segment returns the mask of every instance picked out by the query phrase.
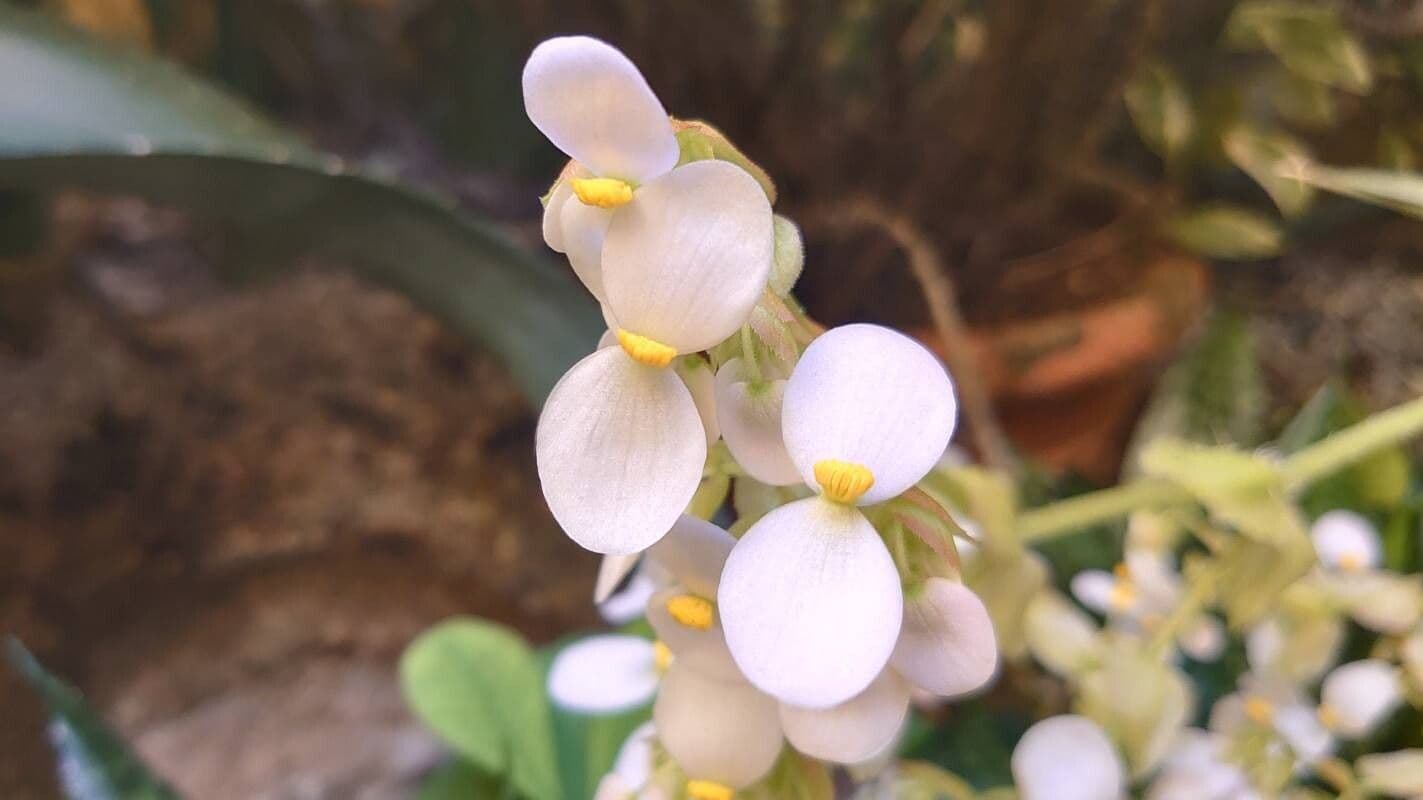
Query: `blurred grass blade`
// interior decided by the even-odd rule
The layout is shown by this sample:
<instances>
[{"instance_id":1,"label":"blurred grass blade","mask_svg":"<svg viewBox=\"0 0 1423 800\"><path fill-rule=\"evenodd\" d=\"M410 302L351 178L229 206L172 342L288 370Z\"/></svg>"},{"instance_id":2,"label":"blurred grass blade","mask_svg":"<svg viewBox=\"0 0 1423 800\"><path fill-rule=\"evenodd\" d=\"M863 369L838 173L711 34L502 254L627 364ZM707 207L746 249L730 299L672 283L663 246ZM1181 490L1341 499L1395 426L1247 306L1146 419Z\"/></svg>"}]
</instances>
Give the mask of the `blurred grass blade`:
<instances>
[{"instance_id":1,"label":"blurred grass blade","mask_svg":"<svg viewBox=\"0 0 1423 800\"><path fill-rule=\"evenodd\" d=\"M1191 141L1195 125L1194 113L1189 96L1173 71L1162 63L1152 63L1139 70L1128 83L1124 97L1130 117L1144 142L1159 155L1167 159L1175 159Z\"/></svg>"},{"instance_id":2,"label":"blurred grass blade","mask_svg":"<svg viewBox=\"0 0 1423 800\"><path fill-rule=\"evenodd\" d=\"M1243 49L1267 48L1289 69L1307 79L1358 94L1367 93L1373 84L1373 71L1365 47L1345 26L1337 9L1321 4L1290 2L1286 0L1255 0L1236 5L1227 24L1226 39L1233 46Z\"/></svg>"},{"instance_id":3,"label":"blurred grass blade","mask_svg":"<svg viewBox=\"0 0 1423 800\"><path fill-rule=\"evenodd\" d=\"M76 188L132 194L175 206L231 227L247 241L262 244L271 263L290 264L293 254L314 253L345 260L368 279L402 292L462 335L499 353L533 401L540 401L569 364L591 351L603 326L595 305L566 273L517 247L492 226L459 214L453 201L349 169L341 160L318 151L220 91L166 63L96 42L43 16L0 3L0 188Z\"/></svg>"},{"instance_id":4,"label":"blurred grass blade","mask_svg":"<svg viewBox=\"0 0 1423 800\"><path fill-rule=\"evenodd\" d=\"M1320 189L1393 210L1423 220L1423 173L1361 168L1334 168L1316 165L1308 165L1298 170L1298 179Z\"/></svg>"},{"instance_id":5,"label":"blurred grass blade","mask_svg":"<svg viewBox=\"0 0 1423 800\"><path fill-rule=\"evenodd\" d=\"M17 673L40 695L51 715L49 734L55 751L61 785L70 800L175 800L178 796L162 782L151 774L125 744L88 706L79 693L50 674L17 639L10 638L7 643L8 660Z\"/></svg>"},{"instance_id":6,"label":"blurred grass blade","mask_svg":"<svg viewBox=\"0 0 1423 800\"><path fill-rule=\"evenodd\" d=\"M1283 232L1275 222L1253 210L1221 204L1217 204L1192 211L1168 221L1164 232L1177 244L1193 252L1211 258L1226 260L1257 260L1275 256L1281 251L1283 244Z\"/></svg>"}]
</instances>

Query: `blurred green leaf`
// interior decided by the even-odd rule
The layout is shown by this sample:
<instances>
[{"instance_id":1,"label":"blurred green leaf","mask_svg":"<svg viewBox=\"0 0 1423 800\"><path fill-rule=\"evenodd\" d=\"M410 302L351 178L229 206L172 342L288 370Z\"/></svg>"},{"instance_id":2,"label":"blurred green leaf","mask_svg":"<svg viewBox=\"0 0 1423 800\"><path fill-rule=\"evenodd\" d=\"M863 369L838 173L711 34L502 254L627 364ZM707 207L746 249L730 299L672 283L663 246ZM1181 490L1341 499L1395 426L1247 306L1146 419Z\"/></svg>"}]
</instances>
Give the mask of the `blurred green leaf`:
<instances>
[{"instance_id":1,"label":"blurred green leaf","mask_svg":"<svg viewBox=\"0 0 1423 800\"><path fill-rule=\"evenodd\" d=\"M451 200L360 173L333 156L315 150L230 97L166 63L101 44L40 15L0 5L0 187L51 188L67 187L133 194L180 207L230 227L248 241L263 244L272 264L290 264L293 253L316 253L348 261L364 277L402 292L461 334L500 353L530 398L541 400L568 365L589 352L603 326L595 305L567 274L514 245L494 227L460 214Z\"/></svg>"},{"instance_id":2,"label":"blurred green leaf","mask_svg":"<svg viewBox=\"0 0 1423 800\"><path fill-rule=\"evenodd\" d=\"M1284 495L1282 480L1276 467L1268 461L1254 454L1226 447L1209 447L1169 438L1156 438L1141 449L1139 463L1145 475L1170 481L1188 492L1217 519L1228 524L1247 536L1274 546L1292 545L1303 536L1303 525L1295 508Z\"/></svg>"},{"instance_id":3,"label":"blurred green leaf","mask_svg":"<svg viewBox=\"0 0 1423 800\"><path fill-rule=\"evenodd\" d=\"M87 704L78 692L49 673L18 640L11 638L7 643L8 660L17 673L41 696L51 715L49 735L56 754L61 785L70 800L176 800L177 795L159 779L152 775L124 743Z\"/></svg>"},{"instance_id":4,"label":"blurred green leaf","mask_svg":"<svg viewBox=\"0 0 1423 800\"><path fill-rule=\"evenodd\" d=\"M1320 128L1332 126L1338 118L1337 106L1332 89L1324 84L1298 75L1287 69L1279 68L1267 77L1267 93L1271 106L1285 121L1309 128Z\"/></svg>"},{"instance_id":5,"label":"blurred green leaf","mask_svg":"<svg viewBox=\"0 0 1423 800\"><path fill-rule=\"evenodd\" d=\"M498 780L492 778L467 762L458 760L442 765L426 776L414 800L492 800L505 797L505 790Z\"/></svg>"},{"instance_id":6,"label":"blurred green leaf","mask_svg":"<svg viewBox=\"0 0 1423 800\"><path fill-rule=\"evenodd\" d=\"M1207 444L1231 443L1242 446L1254 446L1262 436L1265 394L1253 337L1246 317L1217 310L1209 319L1199 338L1163 375L1134 431L1125 462L1128 474L1138 474L1140 450L1156 438L1169 437Z\"/></svg>"},{"instance_id":7,"label":"blurred green leaf","mask_svg":"<svg viewBox=\"0 0 1423 800\"><path fill-rule=\"evenodd\" d=\"M1404 500L1412 482L1412 467L1405 447L1397 445L1383 448L1340 472L1325 477L1311 485L1299 499L1301 507L1312 516L1337 508L1369 508L1392 510ZM1286 426L1276 440L1276 447L1284 456L1293 453L1365 418L1368 413L1363 403L1338 381L1330 381L1318 390Z\"/></svg>"},{"instance_id":8,"label":"blurred green leaf","mask_svg":"<svg viewBox=\"0 0 1423 800\"><path fill-rule=\"evenodd\" d=\"M650 718L650 706L614 715L594 716L573 713L554 707L552 714L559 772L568 798L593 797L599 782L611 769L624 742L635 729Z\"/></svg>"},{"instance_id":9,"label":"blurred green leaf","mask_svg":"<svg viewBox=\"0 0 1423 800\"><path fill-rule=\"evenodd\" d=\"M1288 218L1297 216L1306 210L1313 196L1313 188L1294 176L1300 165L1308 162L1309 156L1304 146L1292 137L1279 132L1263 133L1242 125L1227 133L1223 140L1223 149L1232 162L1249 175L1266 191L1284 216Z\"/></svg>"},{"instance_id":10,"label":"blurred green leaf","mask_svg":"<svg viewBox=\"0 0 1423 800\"><path fill-rule=\"evenodd\" d=\"M1268 49L1289 69L1308 79L1359 94L1368 92L1373 82L1372 68L1363 45L1343 24L1336 8L1327 5L1271 0L1258 0L1240 4L1233 11L1226 28L1226 40L1234 46L1245 49Z\"/></svg>"},{"instance_id":11,"label":"blurred green leaf","mask_svg":"<svg viewBox=\"0 0 1423 800\"><path fill-rule=\"evenodd\" d=\"M1280 253L1283 243L1283 232L1275 222L1253 210L1221 204L1205 207L1168 221L1165 232L1177 244L1203 256L1225 260L1257 260L1271 257Z\"/></svg>"},{"instance_id":12,"label":"blurred green leaf","mask_svg":"<svg viewBox=\"0 0 1423 800\"><path fill-rule=\"evenodd\" d=\"M562 796L554 750L553 732L539 662L519 635L498 625L472 618L454 618L427 630L407 648L400 662L401 685L407 701L418 716L454 750L488 775L503 776L512 788L529 800L559 800Z\"/></svg>"},{"instance_id":13,"label":"blurred green leaf","mask_svg":"<svg viewBox=\"0 0 1423 800\"><path fill-rule=\"evenodd\" d=\"M990 707L986 699L977 698L954 705L952 724L932 727L917 715L912 716L901 750L902 757L927 761L950 771L979 790L1012 783L1010 762L1013 747L1032 722L1026 712L1008 711Z\"/></svg>"},{"instance_id":14,"label":"blurred green leaf","mask_svg":"<svg viewBox=\"0 0 1423 800\"><path fill-rule=\"evenodd\" d=\"M1317 165L1309 165L1300 171L1298 178L1318 188L1389 209L1423 220L1423 173L1360 168L1334 168Z\"/></svg>"},{"instance_id":15,"label":"blurred green leaf","mask_svg":"<svg viewBox=\"0 0 1423 800\"><path fill-rule=\"evenodd\" d=\"M1164 158L1173 159L1190 143L1194 129L1194 114L1189 97L1176 75L1164 64L1152 63L1137 71L1125 89L1125 101L1132 120L1142 138L1150 148Z\"/></svg>"}]
</instances>

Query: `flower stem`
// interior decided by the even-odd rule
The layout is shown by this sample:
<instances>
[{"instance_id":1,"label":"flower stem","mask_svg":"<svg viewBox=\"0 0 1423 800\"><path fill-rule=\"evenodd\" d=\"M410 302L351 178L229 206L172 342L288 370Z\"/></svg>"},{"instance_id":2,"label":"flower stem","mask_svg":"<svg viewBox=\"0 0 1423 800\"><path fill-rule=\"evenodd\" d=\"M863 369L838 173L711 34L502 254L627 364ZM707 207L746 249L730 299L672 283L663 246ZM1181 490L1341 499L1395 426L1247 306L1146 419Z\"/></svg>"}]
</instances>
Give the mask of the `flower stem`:
<instances>
[{"instance_id":1,"label":"flower stem","mask_svg":"<svg viewBox=\"0 0 1423 800\"><path fill-rule=\"evenodd\" d=\"M1423 433L1423 398L1418 398L1383 412L1335 433L1287 458L1280 466L1280 475L1288 489L1297 490L1367 457L1381 448L1401 442ZM1023 512L1017 520L1018 535L1025 542L1044 541L1127 515L1137 509L1179 505L1193 501L1190 494L1171 483L1155 479L1143 479L1119 486L1082 495Z\"/></svg>"},{"instance_id":2,"label":"flower stem","mask_svg":"<svg viewBox=\"0 0 1423 800\"><path fill-rule=\"evenodd\" d=\"M743 363L747 376L753 384L760 385L764 379L756 353L753 333L749 324L741 326L740 337L743 359Z\"/></svg>"}]
</instances>

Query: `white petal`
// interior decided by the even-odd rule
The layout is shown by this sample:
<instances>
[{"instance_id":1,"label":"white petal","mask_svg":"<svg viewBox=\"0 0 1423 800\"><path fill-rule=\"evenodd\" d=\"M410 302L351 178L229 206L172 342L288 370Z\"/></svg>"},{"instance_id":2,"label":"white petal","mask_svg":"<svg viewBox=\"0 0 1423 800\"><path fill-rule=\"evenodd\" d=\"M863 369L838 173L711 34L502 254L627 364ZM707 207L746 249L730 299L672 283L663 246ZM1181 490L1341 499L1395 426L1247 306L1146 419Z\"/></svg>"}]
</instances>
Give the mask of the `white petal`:
<instances>
[{"instance_id":1,"label":"white petal","mask_svg":"<svg viewBox=\"0 0 1423 800\"><path fill-rule=\"evenodd\" d=\"M686 385L694 400L705 431L708 448L722 437L717 414L717 403L714 373L707 361L700 356L685 356L675 361L675 369Z\"/></svg>"},{"instance_id":2,"label":"white petal","mask_svg":"<svg viewBox=\"0 0 1423 800\"><path fill-rule=\"evenodd\" d=\"M714 600L723 567L737 540L717 525L683 513L664 537L649 549L648 556L673 575L689 592Z\"/></svg>"},{"instance_id":3,"label":"white petal","mask_svg":"<svg viewBox=\"0 0 1423 800\"><path fill-rule=\"evenodd\" d=\"M601 604L607 601L622 582L635 568L642 553L607 555L602 558L595 586L594 599L595 604Z\"/></svg>"},{"instance_id":4,"label":"white petal","mask_svg":"<svg viewBox=\"0 0 1423 800\"><path fill-rule=\"evenodd\" d=\"M650 575L640 572L632 577L624 589L598 604L598 610L603 619L611 625L618 626L626 624L640 618L644 615L647 603L659 587Z\"/></svg>"},{"instance_id":5,"label":"white petal","mask_svg":"<svg viewBox=\"0 0 1423 800\"><path fill-rule=\"evenodd\" d=\"M1396 708L1403 696L1397 671L1390 663L1376 659L1367 659L1343 665L1335 669L1324 681L1321 690L1321 701L1328 710L1325 720L1336 734L1350 738L1359 738L1369 733Z\"/></svg>"},{"instance_id":6,"label":"white petal","mask_svg":"<svg viewBox=\"0 0 1423 800\"><path fill-rule=\"evenodd\" d=\"M1319 720L1315 710L1302 705L1291 705L1276 709L1274 717L1274 726L1286 743L1290 746L1298 760L1304 764L1313 764L1330 753L1334 747L1334 738Z\"/></svg>"},{"instance_id":7,"label":"white petal","mask_svg":"<svg viewBox=\"0 0 1423 800\"><path fill-rule=\"evenodd\" d=\"M723 161L702 161L686 164L638 189L634 201L618 209L606 234L602 253L607 301L620 324L626 329L687 353L705 350L727 338L744 323L767 285L772 253L772 218L769 204L757 181L738 167Z\"/></svg>"},{"instance_id":8,"label":"white petal","mask_svg":"<svg viewBox=\"0 0 1423 800\"><path fill-rule=\"evenodd\" d=\"M576 275L600 303L605 301L602 264L602 252L604 240L613 215L612 211L583 204L575 199L563 203L560 214L561 233L563 248Z\"/></svg>"},{"instance_id":9,"label":"white petal","mask_svg":"<svg viewBox=\"0 0 1423 800\"><path fill-rule=\"evenodd\" d=\"M1093 610L1105 614L1112 609L1112 598L1116 591L1117 581L1115 576L1103 570L1093 569L1080 572L1071 579L1070 586L1073 596L1084 605Z\"/></svg>"},{"instance_id":10,"label":"white petal","mask_svg":"<svg viewBox=\"0 0 1423 800\"><path fill-rule=\"evenodd\" d=\"M1205 662L1213 662L1223 654L1227 641L1225 630L1219 620L1212 616L1203 614L1190 622L1178 637L1178 642L1183 652L1196 661Z\"/></svg>"},{"instance_id":11,"label":"white petal","mask_svg":"<svg viewBox=\"0 0 1423 800\"><path fill-rule=\"evenodd\" d=\"M634 729L621 746L613 766L613 773L619 776L626 785L636 790L647 784L651 777L655 761L654 742L656 738L656 729L652 722L648 721Z\"/></svg>"},{"instance_id":12,"label":"white petal","mask_svg":"<svg viewBox=\"0 0 1423 800\"><path fill-rule=\"evenodd\" d=\"M895 497L922 479L944 453L955 426L956 408L953 385L940 362L922 346L902 334L877 325L855 324L832 329L815 340L803 353L785 390L783 419L786 448L808 486L815 487L814 464L823 460L840 460L865 466L874 474L874 484L857 502L865 506Z\"/></svg>"},{"instance_id":13,"label":"white petal","mask_svg":"<svg viewBox=\"0 0 1423 800\"><path fill-rule=\"evenodd\" d=\"M1097 624L1075 605L1054 591L1044 591L1038 593L1029 604L1024 619L1024 633L1028 646L1034 657L1051 671L1063 677L1077 674L1092 664L1101 651L1101 637Z\"/></svg>"},{"instance_id":14,"label":"white petal","mask_svg":"<svg viewBox=\"0 0 1423 800\"><path fill-rule=\"evenodd\" d=\"M561 179L549 194L548 199L545 205L542 220L542 231L545 242L552 250L561 253L565 252L562 216L563 206L573 195L570 181Z\"/></svg>"},{"instance_id":15,"label":"white petal","mask_svg":"<svg viewBox=\"0 0 1423 800\"><path fill-rule=\"evenodd\" d=\"M535 48L524 69L522 83L526 111L531 121L554 145L598 175L640 182L670 170L679 159L679 149L668 115L634 64L618 50L596 39L581 36L549 39Z\"/></svg>"},{"instance_id":16,"label":"white petal","mask_svg":"<svg viewBox=\"0 0 1423 800\"><path fill-rule=\"evenodd\" d=\"M1320 562L1327 568L1334 569L1359 570L1376 568L1382 562L1382 547L1378 533L1370 522L1359 514L1345 510L1334 510L1321 515L1314 523L1311 529L1311 537Z\"/></svg>"},{"instance_id":17,"label":"white petal","mask_svg":"<svg viewBox=\"0 0 1423 800\"><path fill-rule=\"evenodd\" d=\"M782 403L786 380L769 380L754 384L747 381L742 359L736 358L726 362L715 375L717 413L722 434L732 455L751 477L766 485L781 486L803 483L801 475L787 453L782 433Z\"/></svg>"},{"instance_id":18,"label":"white petal","mask_svg":"<svg viewBox=\"0 0 1423 800\"><path fill-rule=\"evenodd\" d=\"M706 453L705 437L694 403L676 373L636 364L621 348L603 348L584 358L557 383L543 408L536 436L537 466L545 497L555 518L571 538L586 549L605 554L634 553L658 541L677 520L700 484Z\"/></svg>"},{"instance_id":19,"label":"white petal","mask_svg":"<svg viewBox=\"0 0 1423 800\"><path fill-rule=\"evenodd\" d=\"M675 656L676 661L709 677L729 681L745 681L744 677L732 658L725 640L725 635L719 616L714 614L712 627L703 630L683 625L675 620L667 609L667 603L671 598L685 593L683 587L673 586L655 593L648 603L646 610L647 620L657 635Z\"/></svg>"},{"instance_id":20,"label":"white petal","mask_svg":"<svg viewBox=\"0 0 1423 800\"><path fill-rule=\"evenodd\" d=\"M808 708L825 708L845 701L863 691L887 663L902 623L902 592L896 567L871 524L858 511L813 497L780 507L761 519L739 540L725 566L718 595L720 615L733 657L752 684L785 702Z\"/></svg>"},{"instance_id":21,"label":"white petal","mask_svg":"<svg viewBox=\"0 0 1423 800\"><path fill-rule=\"evenodd\" d=\"M975 593L962 584L942 578L930 578L920 594L905 601L903 626L891 660L892 665L915 686L945 697L957 696L980 688L993 677L997 666L997 649L992 624L985 606Z\"/></svg>"},{"instance_id":22,"label":"white petal","mask_svg":"<svg viewBox=\"0 0 1423 800\"><path fill-rule=\"evenodd\" d=\"M1114 746L1105 733L1094 721L1078 715L1061 715L1042 720L1028 729L1013 751L1010 765L1021 800L1115 800L1122 796L1125 780L1123 763Z\"/></svg>"},{"instance_id":23,"label":"white petal","mask_svg":"<svg viewBox=\"0 0 1423 800\"><path fill-rule=\"evenodd\" d=\"M853 764L863 762L879 753L895 739L907 716L910 694L908 683L889 668L863 692L845 703L826 709L804 709L782 704L780 714L786 737L797 750L814 758L841 764Z\"/></svg>"},{"instance_id":24,"label":"white petal","mask_svg":"<svg viewBox=\"0 0 1423 800\"><path fill-rule=\"evenodd\" d=\"M652 643L643 638L623 635L598 635L586 638L565 647L553 658L548 677L548 689L551 700L558 706L580 713L593 714L608 714L633 709L650 701L657 690L657 677Z\"/></svg>"},{"instance_id":25,"label":"white petal","mask_svg":"<svg viewBox=\"0 0 1423 800\"><path fill-rule=\"evenodd\" d=\"M1363 783L1372 790L1394 797L1418 798L1423 795L1423 749L1409 749L1392 752L1363 755L1357 760L1356 766Z\"/></svg>"},{"instance_id":26,"label":"white petal","mask_svg":"<svg viewBox=\"0 0 1423 800\"><path fill-rule=\"evenodd\" d=\"M714 781L736 789L745 788L767 774L779 755L783 742L776 701L743 682L726 682L707 677L676 660L667 671L655 704L653 718L661 743L690 779Z\"/></svg>"},{"instance_id":27,"label":"white petal","mask_svg":"<svg viewBox=\"0 0 1423 800\"><path fill-rule=\"evenodd\" d=\"M1382 571L1356 573L1333 573L1326 584L1347 604L1350 614L1358 623L1374 631L1397 635L1402 635L1410 631L1423 616L1423 584L1416 575L1403 575Z\"/></svg>"}]
</instances>

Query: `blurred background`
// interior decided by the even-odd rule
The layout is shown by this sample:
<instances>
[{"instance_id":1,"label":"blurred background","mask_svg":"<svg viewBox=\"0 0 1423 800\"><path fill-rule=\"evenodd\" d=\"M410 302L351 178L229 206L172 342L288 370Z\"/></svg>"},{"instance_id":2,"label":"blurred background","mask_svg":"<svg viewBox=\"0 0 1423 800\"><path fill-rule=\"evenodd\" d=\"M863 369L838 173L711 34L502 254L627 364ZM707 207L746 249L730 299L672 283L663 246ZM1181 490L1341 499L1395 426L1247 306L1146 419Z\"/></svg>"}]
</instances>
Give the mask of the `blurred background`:
<instances>
[{"instance_id":1,"label":"blurred background","mask_svg":"<svg viewBox=\"0 0 1423 800\"><path fill-rule=\"evenodd\" d=\"M1143 426L1213 442L1257 443L1326 384L1354 415L1423 393L1423 228L1395 214L1315 191L1285 175L1296 161L1409 171L1423 148L1423 3L1405 0L1284 3L1255 0L822 0L49 0L5 5L0 17L0 625L75 684L158 771L191 797L405 797L441 751L404 708L394 673L401 648L431 623L460 611L508 623L539 643L597 622L589 601L597 560L561 536L541 501L531 455L539 391L597 340L597 319L539 236L540 201L562 163L523 115L518 75L531 46L551 34L589 33L619 46L640 66L672 115L712 122L778 182L778 211L801 224L808 255L798 295L820 322L881 321L910 330L943 352L965 347L998 419L979 418L966 446L1001 425L1043 497L1114 482ZM57 797L40 704L7 674L0 708L0 795ZM547 302L549 348L481 314L510 290L478 269ZM964 322L962 341L944 342L914 266L948 278ZM476 220L493 245L446 232L451 214ZM440 201L414 210L395 183L428 191ZM150 72L153 58L182 66Z\"/></svg>"}]
</instances>

